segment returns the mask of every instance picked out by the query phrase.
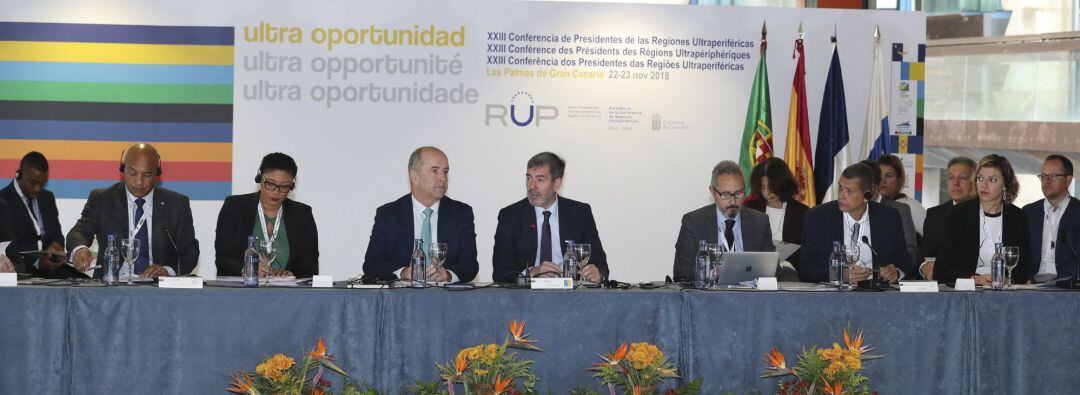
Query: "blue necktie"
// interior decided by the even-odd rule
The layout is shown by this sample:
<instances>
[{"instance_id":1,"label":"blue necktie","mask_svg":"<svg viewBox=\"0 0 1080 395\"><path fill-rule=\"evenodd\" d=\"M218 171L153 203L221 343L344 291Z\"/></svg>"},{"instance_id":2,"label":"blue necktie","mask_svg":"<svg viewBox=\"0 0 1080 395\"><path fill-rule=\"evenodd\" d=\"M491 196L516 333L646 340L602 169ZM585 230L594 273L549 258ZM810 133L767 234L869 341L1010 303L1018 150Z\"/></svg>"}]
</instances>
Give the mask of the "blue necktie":
<instances>
[{"instance_id":1,"label":"blue necktie","mask_svg":"<svg viewBox=\"0 0 1080 395\"><path fill-rule=\"evenodd\" d=\"M150 247L148 232L149 224L145 222L134 238L140 240L140 251L136 261L134 270L136 274L142 273L150 264L150 259L149 255ZM135 200L137 207L134 220L137 226L139 220L143 217L145 211L143 207L145 203L145 199L139 198Z\"/></svg>"}]
</instances>

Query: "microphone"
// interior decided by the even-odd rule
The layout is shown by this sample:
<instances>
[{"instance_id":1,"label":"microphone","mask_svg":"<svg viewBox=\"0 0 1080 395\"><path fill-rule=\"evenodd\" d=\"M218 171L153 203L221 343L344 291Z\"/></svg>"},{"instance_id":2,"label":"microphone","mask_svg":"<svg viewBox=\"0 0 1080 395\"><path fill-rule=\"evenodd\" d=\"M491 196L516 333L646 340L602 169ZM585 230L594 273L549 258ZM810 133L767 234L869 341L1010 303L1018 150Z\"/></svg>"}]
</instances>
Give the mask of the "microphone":
<instances>
[{"instance_id":1,"label":"microphone","mask_svg":"<svg viewBox=\"0 0 1080 395\"><path fill-rule=\"evenodd\" d=\"M884 288L881 284L881 279L878 278L880 269L878 267L876 260L872 258L871 261L872 270L871 273L871 280L870 287L873 289ZM873 247L866 235L861 236L861 241L869 247L874 257L880 257L880 256Z\"/></svg>"},{"instance_id":2,"label":"microphone","mask_svg":"<svg viewBox=\"0 0 1080 395\"><path fill-rule=\"evenodd\" d=\"M177 268L176 272L176 276L180 276L183 275L181 271L181 265L182 263L180 259L179 252L178 248L170 231L168 226L164 226L163 230L173 249L177 260L176 262Z\"/></svg>"}]
</instances>

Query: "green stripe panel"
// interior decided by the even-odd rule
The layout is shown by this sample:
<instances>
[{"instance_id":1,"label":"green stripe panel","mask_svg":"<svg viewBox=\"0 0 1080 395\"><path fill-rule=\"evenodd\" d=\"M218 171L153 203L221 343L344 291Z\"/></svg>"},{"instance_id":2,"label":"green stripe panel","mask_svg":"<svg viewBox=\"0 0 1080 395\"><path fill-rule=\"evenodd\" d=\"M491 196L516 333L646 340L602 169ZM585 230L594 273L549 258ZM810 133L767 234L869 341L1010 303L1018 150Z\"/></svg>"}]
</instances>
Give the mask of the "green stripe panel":
<instances>
[{"instance_id":1,"label":"green stripe panel","mask_svg":"<svg viewBox=\"0 0 1080 395\"><path fill-rule=\"evenodd\" d=\"M126 103L179 104L231 104L233 97L233 85L175 84L150 84L71 82L13 81L0 81L0 100L47 101Z\"/></svg>"}]
</instances>

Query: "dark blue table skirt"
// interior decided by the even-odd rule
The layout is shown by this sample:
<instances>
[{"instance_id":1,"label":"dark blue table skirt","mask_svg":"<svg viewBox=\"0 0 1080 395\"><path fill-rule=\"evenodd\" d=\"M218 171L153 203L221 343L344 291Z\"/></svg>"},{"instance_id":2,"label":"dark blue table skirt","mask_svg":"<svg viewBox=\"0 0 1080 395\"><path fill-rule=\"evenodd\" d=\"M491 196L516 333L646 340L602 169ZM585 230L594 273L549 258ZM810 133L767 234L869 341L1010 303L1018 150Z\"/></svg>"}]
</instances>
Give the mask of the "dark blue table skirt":
<instances>
[{"instance_id":1,"label":"dark blue table skirt","mask_svg":"<svg viewBox=\"0 0 1080 395\"><path fill-rule=\"evenodd\" d=\"M703 377L706 393L773 391L776 381L756 379L763 367L761 357L775 344L793 365L801 348L840 342L843 327L863 328L869 345L887 358L866 363L872 387L886 394L1070 393L1080 386L1080 294L1069 292L1006 292L911 294L889 293L643 291L584 290L571 292L486 289L472 291L208 288L200 290L173 290L148 287L21 287L0 289L0 394L46 393L108 394L123 393L223 393L233 370L252 370L264 357L281 352L298 358L321 336L344 369L383 390L399 394L415 380L437 378L434 362L451 360L461 347L503 341L509 320L525 320L529 331L545 352L519 352L535 361L541 391L562 394L579 385L596 385L587 369L603 353L622 342L649 341L660 346L686 377Z\"/></svg>"}]
</instances>

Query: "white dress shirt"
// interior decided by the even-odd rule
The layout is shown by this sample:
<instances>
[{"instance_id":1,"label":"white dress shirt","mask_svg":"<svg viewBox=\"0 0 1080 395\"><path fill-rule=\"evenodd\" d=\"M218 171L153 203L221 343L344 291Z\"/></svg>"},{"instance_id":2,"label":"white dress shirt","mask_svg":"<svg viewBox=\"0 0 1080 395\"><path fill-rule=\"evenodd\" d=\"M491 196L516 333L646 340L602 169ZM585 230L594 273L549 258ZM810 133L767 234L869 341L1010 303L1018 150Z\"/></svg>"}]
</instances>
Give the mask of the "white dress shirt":
<instances>
[{"instance_id":1,"label":"white dress shirt","mask_svg":"<svg viewBox=\"0 0 1080 395\"><path fill-rule=\"evenodd\" d=\"M1059 227L1061 219L1070 200L1068 193L1063 200L1058 205L1062 207L1055 207L1050 203L1049 199L1044 199L1044 213L1042 234L1041 257L1041 263L1037 274L1057 274L1056 267L1056 241L1058 237Z\"/></svg>"},{"instance_id":2,"label":"white dress shirt","mask_svg":"<svg viewBox=\"0 0 1080 395\"><path fill-rule=\"evenodd\" d=\"M742 239L741 224L741 213L737 213L735 217L731 219L735 221L733 227L733 232L734 246L727 245L726 234L726 222L729 218L725 216L724 212L718 207L716 207L717 217L718 235L717 244L724 246L729 251L742 252L744 251Z\"/></svg>"},{"instance_id":3,"label":"white dress shirt","mask_svg":"<svg viewBox=\"0 0 1080 395\"><path fill-rule=\"evenodd\" d=\"M766 205L766 213L769 219L772 232L772 240L783 240L783 231L786 209L788 203L784 202L781 208L774 208Z\"/></svg>"},{"instance_id":4,"label":"white dress shirt","mask_svg":"<svg viewBox=\"0 0 1080 395\"><path fill-rule=\"evenodd\" d=\"M873 253L869 245L862 242L862 237L866 237L870 244L873 243L870 226L869 210L867 206L860 220L856 220L847 212L843 213L844 225L844 244L847 245L854 243L859 246L859 257L857 265L867 269L872 269L873 265ZM854 226L855 222L859 224L859 233L853 237Z\"/></svg>"},{"instance_id":5,"label":"white dress shirt","mask_svg":"<svg viewBox=\"0 0 1080 395\"><path fill-rule=\"evenodd\" d=\"M991 275L991 268L990 264L995 253L995 245L1002 242L1002 230L1003 214L1001 213L994 217L989 217L980 209L980 242L979 259L975 273L981 275Z\"/></svg>"}]
</instances>

